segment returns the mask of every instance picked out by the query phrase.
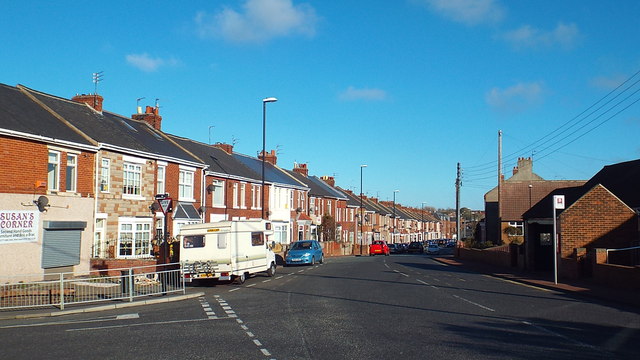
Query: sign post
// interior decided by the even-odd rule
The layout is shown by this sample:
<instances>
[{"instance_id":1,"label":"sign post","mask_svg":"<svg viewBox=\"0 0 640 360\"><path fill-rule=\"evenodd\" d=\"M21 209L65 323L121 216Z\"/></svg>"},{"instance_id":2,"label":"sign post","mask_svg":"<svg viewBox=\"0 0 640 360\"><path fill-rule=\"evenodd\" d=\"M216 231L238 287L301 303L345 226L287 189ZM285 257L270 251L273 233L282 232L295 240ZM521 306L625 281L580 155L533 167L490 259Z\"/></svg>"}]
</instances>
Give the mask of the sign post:
<instances>
[{"instance_id":1,"label":"sign post","mask_svg":"<svg viewBox=\"0 0 640 360\"><path fill-rule=\"evenodd\" d=\"M155 197L164 215L163 237L164 247L164 251L162 251L162 259L161 263L165 264L169 263L168 256L169 258L168 227L168 215L172 210L172 200L169 196L169 194L157 194ZM167 274L167 267L168 266L164 265L162 270L159 275L161 282L162 290L163 294L166 294L167 280L166 278Z\"/></svg>"},{"instance_id":2,"label":"sign post","mask_svg":"<svg viewBox=\"0 0 640 360\"><path fill-rule=\"evenodd\" d=\"M558 243L557 228L556 209L565 209L565 195L554 195L553 198L553 242L554 264L554 283L557 284L558 282Z\"/></svg>"}]
</instances>

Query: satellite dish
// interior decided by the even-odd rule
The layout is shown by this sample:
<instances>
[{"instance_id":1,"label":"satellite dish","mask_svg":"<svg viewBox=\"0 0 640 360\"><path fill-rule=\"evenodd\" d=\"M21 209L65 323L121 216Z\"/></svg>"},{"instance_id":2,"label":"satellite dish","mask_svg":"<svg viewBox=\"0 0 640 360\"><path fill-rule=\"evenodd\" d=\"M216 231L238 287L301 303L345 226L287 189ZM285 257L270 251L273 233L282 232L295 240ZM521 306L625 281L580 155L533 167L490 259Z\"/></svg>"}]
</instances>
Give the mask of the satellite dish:
<instances>
[{"instance_id":1,"label":"satellite dish","mask_svg":"<svg viewBox=\"0 0 640 360\"><path fill-rule=\"evenodd\" d=\"M35 201L34 202L37 206L40 212L43 212L47 210L46 207L50 206L49 204L49 200L46 196L42 195Z\"/></svg>"}]
</instances>

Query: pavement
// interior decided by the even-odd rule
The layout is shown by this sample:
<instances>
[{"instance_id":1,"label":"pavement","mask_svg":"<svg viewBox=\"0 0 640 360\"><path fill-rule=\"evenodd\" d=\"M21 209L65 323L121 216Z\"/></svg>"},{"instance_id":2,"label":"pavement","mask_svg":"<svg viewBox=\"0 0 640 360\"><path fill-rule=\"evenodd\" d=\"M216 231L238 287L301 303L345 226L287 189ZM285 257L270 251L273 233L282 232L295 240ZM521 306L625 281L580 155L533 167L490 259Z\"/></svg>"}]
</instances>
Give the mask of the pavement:
<instances>
[{"instance_id":1,"label":"pavement","mask_svg":"<svg viewBox=\"0 0 640 360\"><path fill-rule=\"evenodd\" d=\"M510 281L557 292L562 293L568 296L589 301L597 300L615 304L634 307L634 311L640 312L640 290L634 290L615 288L602 285L586 279L577 279L573 280L559 279L557 285L553 280L553 274L520 270L516 268L509 268L461 259L450 256L435 256L431 258L446 265L492 276ZM63 310L54 307L46 308L34 308L10 310L0 310L0 320L52 317L73 314L102 311L176 301L180 301L204 296L204 293L188 286L185 294L148 298L131 302L120 301L104 304L77 304L69 305Z\"/></svg>"},{"instance_id":2,"label":"pavement","mask_svg":"<svg viewBox=\"0 0 640 360\"><path fill-rule=\"evenodd\" d=\"M163 303L185 300L204 296L204 292L197 291L188 288L185 294L174 295L170 294L151 298L147 298L130 302L126 301L115 301L107 303L97 304L74 304L66 305L65 310L60 310L54 307L40 308L28 308L8 310L0 310L0 321L4 320L19 319L26 319L50 317L54 317L72 314L106 311L115 309Z\"/></svg>"},{"instance_id":3,"label":"pavement","mask_svg":"<svg viewBox=\"0 0 640 360\"><path fill-rule=\"evenodd\" d=\"M450 266L459 267L476 272L515 282L548 290L556 291L575 298L579 298L589 301L599 301L626 306L634 307L636 312L640 312L640 290L626 289L611 287L596 283L590 279L567 279L559 278L557 285L554 281L552 272L536 272L498 266L452 257L433 257L433 259Z\"/></svg>"}]
</instances>

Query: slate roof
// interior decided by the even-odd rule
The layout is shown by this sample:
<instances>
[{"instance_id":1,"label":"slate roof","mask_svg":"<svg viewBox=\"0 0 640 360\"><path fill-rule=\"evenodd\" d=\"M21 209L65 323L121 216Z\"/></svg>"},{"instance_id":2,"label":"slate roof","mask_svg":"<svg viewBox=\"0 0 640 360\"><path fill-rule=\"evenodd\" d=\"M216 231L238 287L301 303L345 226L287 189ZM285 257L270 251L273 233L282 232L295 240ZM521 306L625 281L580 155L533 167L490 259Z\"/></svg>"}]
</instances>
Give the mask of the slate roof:
<instances>
[{"instance_id":1,"label":"slate roof","mask_svg":"<svg viewBox=\"0 0 640 360\"><path fill-rule=\"evenodd\" d=\"M5 129L11 132L19 132L18 136L34 137L29 135L34 135L41 138L42 141L54 143L63 143L77 144L80 146L94 146L97 144L78 133L52 114L31 99L17 87L12 87L4 84L0 84L0 129Z\"/></svg>"},{"instance_id":2,"label":"slate roof","mask_svg":"<svg viewBox=\"0 0 640 360\"><path fill-rule=\"evenodd\" d=\"M291 170L283 169L285 171L291 176L295 178L298 181L306 185L309 189L309 196L318 197L336 197L330 193L327 188L316 182L311 180L310 178L302 175Z\"/></svg>"},{"instance_id":3,"label":"slate roof","mask_svg":"<svg viewBox=\"0 0 640 360\"><path fill-rule=\"evenodd\" d=\"M529 210L523 215L525 219L542 218L552 218L553 214L553 195L565 195L565 208L567 208L598 184L602 185L627 205L631 208L636 209L640 208L640 159L606 166L597 173L582 186L571 187L556 189ZM563 210L559 209L556 214L560 214Z\"/></svg>"},{"instance_id":4,"label":"slate roof","mask_svg":"<svg viewBox=\"0 0 640 360\"><path fill-rule=\"evenodd\" d=\"M308 180L307 184L313 183L314 184L319 187L323 189L326 193L325 197L336 198L334 199L342 200L346 200L346 196L332 187L321 179L316 176L311 176L307 178Z\"/></svg>"},{"instance_id":5,"label":"slate roof","mask_svg":"<svg viewBox=\"0 0 640 360\"><path fill-rule=\"evenodd\" d=\"M286 185L307 190L308 188L306 185L288 174L285 170L273 165L267 161L265 161L265 182L276 183L282 185ZM260 180L262 177L262 162L260 159L237 153L233 153L233 157L242 163L254 172L258 174Z\"/></svg>"},{"instance_id":6,"label":"slate roof","mask_svg":"<svg viewBox=\"0 0 640 360\"><path fill-rule=\"evenodd\" d=\"M62 117L82 132L101 144L105 148L112 147L123 152L137 153L143 156L151 156L164 160L188 162L194 165L202 164L201 160L187 152L166 138L163 133L154 129L145 122L136 120L105 111L100 113L85 104L62 98L25 88L31 94L49 108Z\"/></svg>"},{"instance_id":7,"label":"slate roof","mask_svg":"<svg viewBox=\"0 0 640 360\"><path fill-rule=\"evenodd\" d=\"M356 195L351 192L350 192L339 187L336 188L346 197L347 201L347 206L355 207L359 208L360 204L360 198Z\"/></svg>"},{"instance_id":8,"label":"slate roof","mask_svg":"<svg viewBox=\"0 0 640 360\"><path fill-rule=\"evenodd\" d=\"M230 178L255 182L261 182L261 173L257 173L250 169L232 155L220 148L178 136L167 134L171 139L199 158L209 166L207 171L220 174Z\"/></svg>"}]
</instances>

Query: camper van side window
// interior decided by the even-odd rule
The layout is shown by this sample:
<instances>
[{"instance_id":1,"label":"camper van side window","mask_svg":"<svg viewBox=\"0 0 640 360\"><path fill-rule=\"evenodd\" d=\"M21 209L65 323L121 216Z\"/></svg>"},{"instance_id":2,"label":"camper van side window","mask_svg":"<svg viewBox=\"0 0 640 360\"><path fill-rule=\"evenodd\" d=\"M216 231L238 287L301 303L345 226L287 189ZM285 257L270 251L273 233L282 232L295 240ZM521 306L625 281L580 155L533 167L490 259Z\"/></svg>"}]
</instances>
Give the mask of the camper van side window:
<instances>
[{"instance_id":1,"label":"camper van side window","mask_svg":"<svg viewBox=\"0 0 640 360\"><path fill-rule=\"evenodd\" d=\"M193 235L189 236L184 236L183 243L183 247L186 248L197 248L204 247L205 245L205 240L204 235Z\"/></svg>"},{"instance_id":2,"label":"camper van side window","mask_svg":"<svg viewBox=\"0 0 640 360\"><path fill-rule=\"evenodd\" d=\"M218 241L218 248L220 249L224 249L227 247L227 243L226 234L219 234L217 235Z\"/></svg>"},{"instance_id":3,"label":"camper van side window","mask_svg":"<svg viewBox=\"0 0 640 360\"><path fill-rule=\"evenodd\" d=\"M260 246L264 245L264 240L263 233L261 232L252 232L251 237L252 242L252 246Z\"/></svg>"}]
</instances>

